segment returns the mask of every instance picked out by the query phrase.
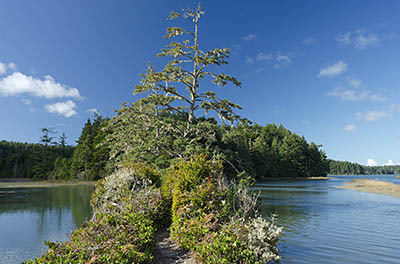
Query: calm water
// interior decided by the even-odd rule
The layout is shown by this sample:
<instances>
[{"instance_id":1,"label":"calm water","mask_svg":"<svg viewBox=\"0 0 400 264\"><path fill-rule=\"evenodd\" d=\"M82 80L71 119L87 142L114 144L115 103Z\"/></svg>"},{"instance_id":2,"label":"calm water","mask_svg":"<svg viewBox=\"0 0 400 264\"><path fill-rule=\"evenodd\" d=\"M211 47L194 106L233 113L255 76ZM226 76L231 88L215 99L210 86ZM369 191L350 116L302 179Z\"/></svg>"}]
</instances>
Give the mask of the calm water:
<instances>
[{"instance_id":1,"label":"calm water","mask_svg":"<svg viewBox=\"0 0 400 264\"><path fill-rule=\"evenodd\" d=\"M37 257L47 250L43 240L62 241L68 238L67 234L71 232L75 227L80 225L88 219L91 215L91 210L89 201L91 193L93 192L94 186L83 185L85 186L60 187L28 189L20 188L16 189L14 188L0 189L0 263L3 264L19 263Z\"/></svg>"},{"instance_id":2,"label":"calm water","mask_svg":"<svg viewBox=\"0 0 400 264\"><path fill-rule=\"evenodd\" d=\"M355 191L335 188L335 186L341 186L347 181L354 178L366 178L389 181L400 185L400 180L392 176L334 176L337 178L332 180L258 182L256 188L261 191L262 213L267 216L272 212L278 215L278 224L285 227L284 232L279 246L283 259L281 263L331 263L400 263L400 199L375 194L363 193Z\"/></svg>"}]
</instances>

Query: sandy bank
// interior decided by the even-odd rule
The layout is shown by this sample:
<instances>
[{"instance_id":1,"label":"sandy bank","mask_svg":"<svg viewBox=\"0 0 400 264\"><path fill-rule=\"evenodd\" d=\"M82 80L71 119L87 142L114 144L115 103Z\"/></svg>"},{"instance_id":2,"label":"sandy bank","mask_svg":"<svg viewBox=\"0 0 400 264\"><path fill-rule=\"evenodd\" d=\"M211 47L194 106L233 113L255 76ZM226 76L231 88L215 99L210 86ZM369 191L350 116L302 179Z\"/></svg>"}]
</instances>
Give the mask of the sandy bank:
<instances>
[{"instance_id":1,"label":"sandy bank","mask_svg":"<svg viewBox=\"0 0 400 264\"><path fill-rule=\"evenodd\" d=\"M346 183L345 184L344 186L337 187L339 188L343 188L348 189L365 192L380 194L395 197L400 198L400 185L382 181L378 181L366 179L357 179Z\"/></svg>"},{"instance_id":2,"label":"sandy bank","mask_svg":"<svg viewBox=\"0 0 400 264\"><path fill-rule=\"evenodd\" d=\"M270 178L260 179L260 180L264 181L268 181L287 180L291 180L289 181L296 180L300 181L303 180L321 180L336 179L333 177L296 177L294 178Z\"/></svg>"},{"instance_id":3,"label":"sandy bank","mask_svg":"<svg viewBox=\"0 0 400 264\"><path fill-rule=\"evenodd\" d=\"M34 181L23 179L25 180L18 179L14 181L8 179L7 181L0 181L0 188L37 188L50 187L65 186L86 185L93 185L97 183L94 181L79 181L75 180L69 181L54 181L50 180L46 181Z\"/></svg>"}]
</instances>

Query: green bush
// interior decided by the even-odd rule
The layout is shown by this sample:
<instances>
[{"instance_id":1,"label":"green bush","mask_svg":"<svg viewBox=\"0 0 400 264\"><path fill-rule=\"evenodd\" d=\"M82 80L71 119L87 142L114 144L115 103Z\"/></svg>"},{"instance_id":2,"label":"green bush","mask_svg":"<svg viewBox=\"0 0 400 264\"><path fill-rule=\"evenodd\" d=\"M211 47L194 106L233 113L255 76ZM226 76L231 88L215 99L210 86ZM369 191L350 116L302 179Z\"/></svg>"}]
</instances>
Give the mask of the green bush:
<instances>
[{"instance_id":1,"label":"green bush","mask_svg":"<svg viewBox=\"0 0 400 264\"><path fill-rule=\"evenodd\" d=\"M255 263L268 263L279 260L278 252L276 248L282 229L277 227L271 222L257 216L258 198L250 190L244 174L238 184L232 183L228 184L222 175L223 167L221 161L209 160L202 154L194 157L189 161L180 161L170 169L168 177L163 186L163 192L165 196L172 196L172 211L171 238L177 242L182 248L194 251L196 259L202 263L242 263L246 264Z\"/></svg>"},{"instance_id":2,"label":"green bush","mask_svg":"<svg viewBox=\"0 0 400 264\"><path fill-rule=\"evenodd\" d=\"M91 221L71 234L69 241L61 243L46 242L50 250L41 257L26 263L112 263L150 263L153 258L152 252L154 244L155 231L159 225L163 224L169 208L162 196L159 188L155 188L150 179L153 172L142 166L135 169L127 168L118 171L98 182L97 187L92 197L91 201L94 211L94 217Z\"/></svg>"}]
</instances>

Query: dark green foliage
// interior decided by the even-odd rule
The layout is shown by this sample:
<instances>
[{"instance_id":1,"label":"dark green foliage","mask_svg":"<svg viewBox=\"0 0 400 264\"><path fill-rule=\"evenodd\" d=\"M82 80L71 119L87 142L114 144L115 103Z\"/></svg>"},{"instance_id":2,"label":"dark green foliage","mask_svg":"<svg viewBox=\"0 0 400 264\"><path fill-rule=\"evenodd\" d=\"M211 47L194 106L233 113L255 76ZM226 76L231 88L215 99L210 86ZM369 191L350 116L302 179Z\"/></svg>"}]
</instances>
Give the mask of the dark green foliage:
<instances>
[{"instance_id":1,"label":"dark green foliage","mask_svg":"<svg viewBox=\"0 0 400 264\"><path fill-rule=\"evenodd\" d=\"M329 174L338 175L361 175L365 174L369 175L384 174L400 174L400 165L371 166L367 166L361 165L357 163L353 163L345 161L341 161L329 160Z\"/></svg>"},{"instance_id":2,"label":"dark green foliage","mask_svg":"<svg viewBox=\"0 0 400 264\"><path fill-rule=\"evenodd\" d=\"M272 123L265 126L251 125L246 124L231 128L224 128L221 148L227 162L226 171L227 175L234 175L240 171L244 171L257 178L282 178L301 177L326 176L328 172L328 164L325 153L318 148L320 147L312 143L308 144L304 138L297 135L284 128L282 125L278 127Z\"/></svg>"},{"instance_id":3,"label":"dark green foliage","mask_svg":"<svg viewBox=\"0 0 400 264\"><path fill-rule=\"evenodd\" d=\"M98 114L93 122L89 119L82 130L81 136L79 138L71 162L71 176L75 178L91 180L96 180L104 177L106 173L106 165L109 158L109 149L102 144L107 133L103 129L108 120L103 118Z\"/></svg>"},{"instance_id":4,"label":"dark green foliage","mask_svg":"<svg viewBox=\"0 0 400 264\"><path fill-rule=\"evenodd\" d=\"M0 178L25 178L44 179L51 178L52 172L54 168L54 164L57 159L67 159L71 157L75 147L69 146L61 146L38 144L21 143L2 141L0 143Z\"/></svg>"}]
</instances>

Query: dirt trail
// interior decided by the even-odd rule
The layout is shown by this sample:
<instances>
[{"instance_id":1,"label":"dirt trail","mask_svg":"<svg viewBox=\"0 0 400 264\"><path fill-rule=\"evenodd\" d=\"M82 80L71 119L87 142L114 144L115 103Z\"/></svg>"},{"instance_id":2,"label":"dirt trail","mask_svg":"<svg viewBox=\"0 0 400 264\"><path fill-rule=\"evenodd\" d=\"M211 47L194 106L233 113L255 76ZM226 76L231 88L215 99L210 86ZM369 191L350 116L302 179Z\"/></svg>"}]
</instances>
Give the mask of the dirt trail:
<instances>
[{"instance_id":1,"label":"dirt trail","mask_svg":"<svg viewBox=\"0 0 400 264\"><path fill-rule=\"evenodd\" d=\"M192 254L190 252L184 251L178 248L169 238L169 231L166 227L161 229L156 232L156 243L154 253L154 257L153 264L196 264Z\"/></svg>"}]
</instances>

